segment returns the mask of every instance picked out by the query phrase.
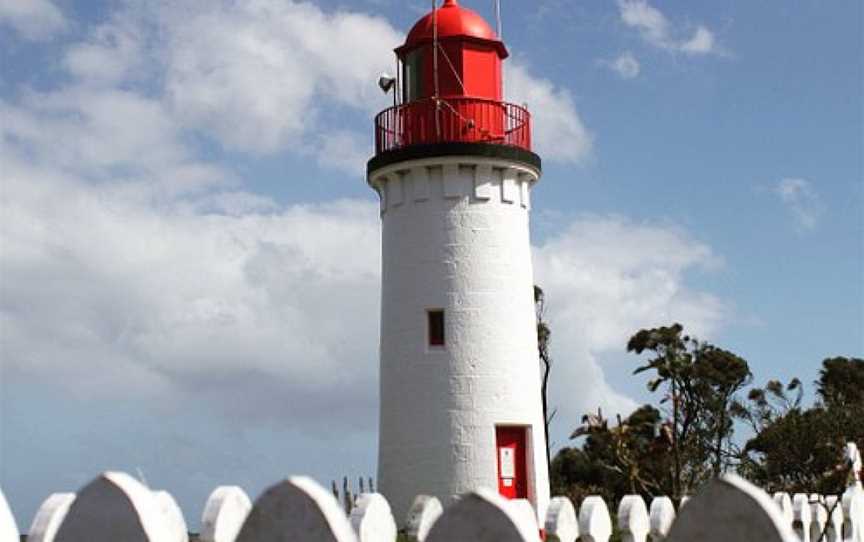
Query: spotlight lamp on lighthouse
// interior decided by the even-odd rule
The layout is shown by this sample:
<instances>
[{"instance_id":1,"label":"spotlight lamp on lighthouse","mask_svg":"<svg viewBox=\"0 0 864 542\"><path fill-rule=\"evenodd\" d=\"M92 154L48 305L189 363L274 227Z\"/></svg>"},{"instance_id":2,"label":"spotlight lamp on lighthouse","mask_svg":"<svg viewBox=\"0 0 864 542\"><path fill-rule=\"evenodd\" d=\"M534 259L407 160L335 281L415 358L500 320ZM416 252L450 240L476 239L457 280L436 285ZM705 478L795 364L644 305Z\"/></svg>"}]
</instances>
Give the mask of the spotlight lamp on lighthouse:
<instances>
[{"instance_id":1,"label":"spotlight lamp on lighthouse","mask_svg":"<svg viewBox=\"0 0 864 542\"><path fill-rule=\"evenodd\" d=\"M531 117L527 108L503 101L503 61L509 56L504 42L481 16L451 0L446 0L416 23L397 50L397 76L382 75L378 84L384 92L393 92L397 103L375 116L375 154L367 164L367 182L379 195L382 226L382 274L380 370L379 490L387 497L397 518L404 518L415 495L435 495L446 504L460 494L482 487L496 490L507 499L528 499L542 517L550 500L542 408L529 234L530 194L541 175L541 159L531 148Z\"/></svg>"}]
</instances>

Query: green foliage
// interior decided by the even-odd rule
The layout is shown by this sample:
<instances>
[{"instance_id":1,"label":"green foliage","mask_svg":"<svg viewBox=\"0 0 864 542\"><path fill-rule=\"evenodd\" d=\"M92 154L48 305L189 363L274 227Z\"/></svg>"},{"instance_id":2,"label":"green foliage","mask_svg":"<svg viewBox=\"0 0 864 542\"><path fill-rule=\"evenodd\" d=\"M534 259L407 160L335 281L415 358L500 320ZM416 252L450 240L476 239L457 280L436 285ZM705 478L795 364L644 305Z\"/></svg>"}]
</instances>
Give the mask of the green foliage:
<instances>
[{"instance_id":1,"label":"green foliage","mask_svg":"<svg viewBox=\"0 0 864 542\"><path fill-rule=\"evenodd\" d=\"M779 381L769 381L765 388L754 388L748 396L748 403L736 407L736 415L749 422L757 434L747 442L742 452L741 473L771 491L836 493L847 485L849 473L844 464L844 450L847 442L855 442L864 450L864 360L853 358L830 358L824 360L819 380L815 383L820 401L809 409L802 408L801 401L803 391L800 381L796 379L784 386Z\"/></svg>"},{"instance_id":2,"label":"green foliage","mask_svg":"<svg viewBox=\"0 0 864 542\"><path fill-rule=\"evenodd\" d=\"M733 396L752 379L748 363L737 355L684 334L682 325L676 323L671 326L640 330L628 341L627 350L639 354L649 352L653 354L648 363L637 368L633 374L652 371L656 376L647 383L649 391L665 390L659 404L671 404L668 425L670 433L672 464L669 475L670 495L677 497L690 492L709 477L718 475L728 467L735 455L731 440L734 431Z\"/></svg>"},{"instance_id":3,"label":"green foliage","mask_svg":"<svg viewBox=\"0 0 864 542\"><path fill-rule=\"evenodd\" d=\"M825 404L830 408L835 408L839 409L860 407L864 402L864 359L855 358L835 357L824 360L817 387L817 392Z\"/></svg>"},{"instance_id":4,"label":"green foliage","mask_svg":"<svg viewBox=\"0 0 864 542\"><path fill-rule=\"evenodd\" d=\"M670 488L667 474L670 468L668 433L660 412L649 404L634 411L626 420L618 419L615 426L611 428L601 412L583 417L583 425L573 433L573 437L587 437L581 448L565 448L558 453L552 463L551 476L553 492L568 496L577 504L586 496L593 494L601 495L610 503L616 503L623 495L636 493L648 496L666 491Z\"/></svg>"},{"instance_id":5,"label":"green foliage","mask_svg":"<svg viewBox=\"0 0 864 542\"><path fill-rule=\"evenodd\" d=\"M753 381L748 362L736 354L686 335L683 326L677 323L670 326L639 330L627 343L628 351L649 357L633 374L651 373L648 390L659 395L656 406L646 404L613 425L601 413L586 415L570 438L585 438L580 447L562 448L551 463L550 476L553 493L568 496L578 505L587 495L599 495L615 506L625 494L637 493L646 497L663 493L675 498L696 492L708 479L732 468L769 491L838 494L848 485L852 474L844 459L846 442L854 441L864 451L864 359L837 357L824 359L816 386L817 402L808 409L803 406L804 386L798 377L786 383L771 379L762 387L751 388L743 399L738 396ZM753 434L742 448L733 441L736 422L745 422ZM546 324L537 334L547 340L550 333Z\"/></svg>"}]
</instances>

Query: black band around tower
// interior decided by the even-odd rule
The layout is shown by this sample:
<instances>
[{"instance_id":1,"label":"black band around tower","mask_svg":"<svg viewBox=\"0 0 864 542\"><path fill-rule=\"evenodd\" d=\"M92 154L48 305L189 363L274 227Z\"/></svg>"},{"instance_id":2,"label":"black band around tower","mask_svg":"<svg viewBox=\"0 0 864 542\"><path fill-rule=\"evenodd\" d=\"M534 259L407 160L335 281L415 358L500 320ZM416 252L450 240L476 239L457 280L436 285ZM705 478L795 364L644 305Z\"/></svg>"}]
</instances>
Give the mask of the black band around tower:
<instances>
[{"instance_id":1,"label":"black band around tower","mask_svg":"<svg viewBox=\"0 0 864 542\"><path fill-rule=\"evenodd\" d=\"M518 147L498 144L485 143L445 142L432 144L413 145L398 149L383 152L370 159L367 164L367 175L379 169L399 162L429 158L453 156L473 156L503 159L522 163L541 172L541 159L537 154Z\"/></svg>"}]
</instances>

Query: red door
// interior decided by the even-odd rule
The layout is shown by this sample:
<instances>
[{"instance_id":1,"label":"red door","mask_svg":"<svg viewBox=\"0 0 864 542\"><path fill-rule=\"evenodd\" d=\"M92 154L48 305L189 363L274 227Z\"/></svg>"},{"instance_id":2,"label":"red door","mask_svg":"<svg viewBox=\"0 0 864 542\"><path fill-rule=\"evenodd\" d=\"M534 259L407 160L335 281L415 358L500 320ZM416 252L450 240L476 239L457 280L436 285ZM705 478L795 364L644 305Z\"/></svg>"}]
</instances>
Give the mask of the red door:
<instances>
[{"instance_id":1,"label":"red door","mask_svg":"<svg viewBox=\"0 0 864 542\"><path fill-rule=\"evenodd\" d=\"M507 499L528 499L527 484L526 453L526 427L496 427L496 445L498 472L498 481L499 493Z\"/></svg>"}]
</instances>

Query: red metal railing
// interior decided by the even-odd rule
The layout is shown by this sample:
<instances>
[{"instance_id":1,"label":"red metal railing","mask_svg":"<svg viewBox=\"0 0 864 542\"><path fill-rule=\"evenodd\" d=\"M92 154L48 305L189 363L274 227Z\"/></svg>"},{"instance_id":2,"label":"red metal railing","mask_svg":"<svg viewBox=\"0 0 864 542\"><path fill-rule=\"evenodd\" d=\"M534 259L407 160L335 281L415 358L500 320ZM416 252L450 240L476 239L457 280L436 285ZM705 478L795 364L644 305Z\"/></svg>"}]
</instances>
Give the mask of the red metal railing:
<instances>
[{"instance_id":1,"label":"red metal railing","mask_svg":"<svg viewBox=\"0 0 864 542\"><path fill-rule=\"evenodd\" d=\"M530 114L526 108L509 103L479 98L455 97L454 98L426 99L391 107L378 114L375 119L375 134L376 154L413 145L449 142L480 142L513 146L531 151L531 123Z\"/></svg>"}]
</instances>

